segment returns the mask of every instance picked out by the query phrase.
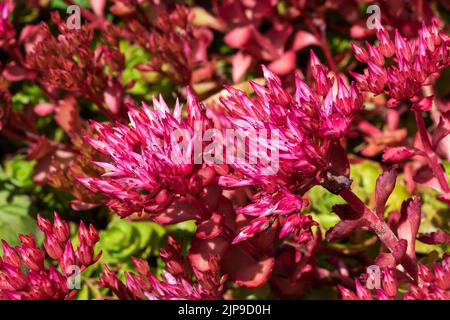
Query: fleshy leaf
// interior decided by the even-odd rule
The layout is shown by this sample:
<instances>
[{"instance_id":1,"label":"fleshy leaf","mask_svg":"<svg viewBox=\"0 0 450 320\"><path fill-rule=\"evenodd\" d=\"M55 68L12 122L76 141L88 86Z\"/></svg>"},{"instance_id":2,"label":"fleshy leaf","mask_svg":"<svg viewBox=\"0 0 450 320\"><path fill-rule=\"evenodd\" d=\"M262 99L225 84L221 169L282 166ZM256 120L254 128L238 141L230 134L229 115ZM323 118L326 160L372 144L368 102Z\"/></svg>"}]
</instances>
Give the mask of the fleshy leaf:
<instances>
[{"instance_id":1,"label":"fleshy leaf","mask_svg":"<svg viewBox=\"0 0 450 320\"><path fill-rule=\"evenodd\" d=\"M421 215L421 201L419 197L414 199L409 199L402 204L400 220L397 229L397 234L400 239L405 239L408 244L407 249L407 253L411 258L415 259L415 246L416 236L420 225Z\"/></svg>"},{"instance_id":2,"label":"fleshy leaf","mask_svg":"<svg viewBox=\"0 0 450 320\"><path fill-rule=\"evenodd\" d=\"M388 199L390 195L394 189L396 183L397 173L397 166L393 166L385 171L378 177L375 190L376 208L376 212L379 217L383 218L384 216L385 206Z\"/></svg>"},{"instance_id":3,"label":"fleshy leaf","mask_svg":"<svg viewBox=\"0 0 450 320\"><path fill-rule=\"evenodd\" d=\"M261 286L267 281L271 274L274 266L274 258L265 256L261 256L258 260L247 253L245 249L241 245L236 245L230 247L225 254L223 261L223 270L236 284L251 288L255 288Z\"/></svg>"},{"instance_id":4,"label":"fleshy leaf","mask_svg":"<svg viewBox=\"0 0 450 320\"><path fill-rule=\"evenodd\" d=\"M441 244L450 245L450 233L444 232L446 231L439 230L439 231L423 234L419 234L418 239L420 241L427 244Z\"/></svg>"},{"instance_id":5,"label":"fleshy leaf","mask_svg":"<svg viewBox=\"0 0 450 320\"><path fill-rule=\"evenodd\" d=\"M399 162L407 160L414 156L417 152L416 150L412 149L403 146L401 147L386 148L384 152L382 157L383 161L388 162Z\"/></svg>"}]
</instances>

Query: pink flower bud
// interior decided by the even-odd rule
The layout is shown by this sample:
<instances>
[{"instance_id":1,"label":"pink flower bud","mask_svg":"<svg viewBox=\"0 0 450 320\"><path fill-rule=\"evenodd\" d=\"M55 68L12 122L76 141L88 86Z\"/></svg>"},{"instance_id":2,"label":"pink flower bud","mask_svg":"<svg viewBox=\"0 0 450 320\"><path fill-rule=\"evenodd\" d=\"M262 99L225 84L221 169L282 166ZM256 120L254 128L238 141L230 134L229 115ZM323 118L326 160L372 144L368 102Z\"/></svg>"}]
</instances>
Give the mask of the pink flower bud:
<instances>
[{"instance_id":1,"label":"pink flower bud","mask_svg":"<svg viewBox=\"0 0 450 320\"><path fill-rule=\"evenodd\" d=\"M3 262L16 267L20 268L22 263L21 262L20 258L16 251L11 247L10 247L6 241L2 240L3 256L0 261L2 260Z\"/></svg>"},{"instance_id":2,"label":"pink flower bud","mask_svg":"<svg viewBox=\"0 0 450 320\"><path fill-rule=\"evenodd\" d=\"M132 260L137 271L142 275L148 275L150 272L150 268L147 261L133 257L131 257Z\"/></svg>"},{"instance_id":3,"label":"pink flower bud","mask_svg":"<svg viewBox=\"0 0 450 320\"><path fill-rule=\"evenodd\" d=\"M47 233L51 233L53 232L53 228L51 222L48 220L44 218L39 214L37 216L37 222L38 226L42 232Z\"/></svg>"},{"instance_id":4,"label":"pink flower bud","mask_svg":"<svg viewBox=\"0 0 450 320\"><path fill-rule=\"evenodd\" d=\"M139 278L135 275L131 274L131 276L129 272L125 272L125 282L127 287L135 297L141 297L143 294L143 292L141 288L138 283L141 282Z\"/></svg>"},{"instance_id":5,"label":"pink flower bud","mask_svg":"<svg viewBox=\"0 0 450 320\"><path fill-rule=\"evenodd\" d=\"M339 285L337 287L340 293L343 300L359 300L359 298L350 290Z\"/></svg>"},{"instance_id":6,"label":"pink flower bud","mask_svg":"<svg viewBox=\"0 0 450 320\"><path fill-rule=\"evenodd\" d=\"M70 235L70 231L68 223L62 220L59 216L57 212L55 210L54 215L53 234L55 235L56 239L60 242L65 242L69 239Z\"/></svg>"},{"instance_id":7,"label":"pink flower bud","mask_svg":"<svg viewBox=\"0 0 450 320\"><path fill-rule=\"evenodd\" d=\"M54 259L57 260L61 257L64 252L64 243L59 242L57 238L53 234L49 233L45 234L44 246L49 256Z\"/></svg>"},{"instance_id":8,"label":"pink flower bud","mask_svg":"<svg viewBox=\"0 0 450 320\"><path fill-rule=\"evenodd\" d=\"M99 237L98 232L94 227L93 225L89 225L89 229L87 228L86 227L83 221L80 221L80 224L78 232L78 237L81 241L82 239L86 242L88 246L94 246L97 241L98 243Z\"/></svg>"},{"instance_id":9,"label":"pink flower bud","mask_svg":"<svg viewBox=\"0 0 450 320\"><path fill-rule=\"evenodd\" d=\"M21 272L20 268L5 263L2 267L4 268L3 269L6 273L8 283L16 290L21 290L25 288L27 286L28 282L27 276L23 273Z\"/></svg>"},{"instance_id":10,"label":"pink flower bud","mask_svg":"<svg viewBox=\"0 0 450 320\"><path fill-rule=\"evenodd\" d=\"M434 42L434 45L437 46L441 45L442 41L442 38L441 38L443 35L439 33L438 24L437 20L435 19L434 18L430 27L430 35Z\"/></svg>"},{"instance_id":11,"label":"pink flower bud","mask_svg":"<svg viewBox=\"0 0 450 320\"><path fill-rule=\"evenodd\" d=\"M88 246L88 245L85 240L86 239L80 239L80 243L76 251L76 255L78 260L81 264L85 266L89 266L93 261L93 248Z\"/></svg>"},{"instance_id":12,"label":"pink flower bud","mask_svg":"<svg viewBox=\"0 0 450 320\"><path fill-rule=\"evenodd\" d=\"M382 271L382 276L383 274L382 281L383 288L385 292L385 293L391 297L395 297L397 293L397 281L394 277L392 270L388 268L384 268Z\"/></svg>"},{"instance_id":13,"label":"pink flower bud","mask_svg":"<svg viewBox=\"0 0 450 320\"><path fill-rule=\"evenodd\" d=\"M384 290L380 289L375 289L377 296L378 300L391 300L391 298L386 294Z\"/></svg>"},{"instance_id":14,"label":"pink flower bud","mask_svg":"<svg viewBox=\"0 0 450 320\"><path fill-rule=\"evenodd\" d=\"M390 38L387 32L383 27L379 27L378 29L377 27L377 38L379 39L380 45L379 43L379 48L382 54L386 57L391 57L393 56L395 52L395 48L393 43Z\"/></svg>"},{"instance_id":15,"label":"pink flower bud","mask_svg":"<svg viewBox=\"0 0 450 320\"><path fill-rule=\"evenodd\" d=\"M355 280L356 289L357 295L361 300L373 300L373 298L370 292L371 291L360 284L359 280Z\"/></svg>"},{"instance_id":16,"label":"pink flower bud","mask_svg":"<svg viewBox=\"0 0 450 320\"><path fill-rule=\"evenodd\" d=\"M368 53L367 52L364 48L360 46L355 43L352 43L352 47L354 54L355 58L360 62L365 63L368 61L369 57Z\"/></svg>"},{"instance_id":17,"label":"pink flower bud","mask_svg":"<svg viewBox=\"0 0 450 320\"><path fill-rule=\"evenodd\" d=\"M385 62L384 60L384 56L381 53L379 49L374 46L370 45L367 41L366 43L366 47L368 48L368 53L371 61L377 64L378 66L383 67Z\"/></svg>"},{"instance_id":18,"label":"pink flower bud","mask_svg":"<svg viewBox=\"0 0 450 320\"><path fill-rule=\"evenodd\" d=\"M450 272L449 268L445 268L440 265L436 263L434 265L434 274L436 278L436 282L438 286L444 290L449 290L450 288Z\"/></svg>"},{"instance_id":19,"label":"pink flower bud","mask_svg":"<svg viewBox=\"0 0 450 320\"><path fill-rule=\"evenodd\" d=\"M290 216L283 220L282 225L282 227L279 234L279 238L283 238L293 231L299 226L300 222L300 218L295 214L290 215Z\"/></svg>"},{"instance_id":20,"label":"pink flower bud","mask_svg":"<svg viewBox=\"0 0 450 320\"><path fill-rule=\"evenodd\" d=\"M67 273L68 275L70 266L77 265L77 259L71 242L69 240L66 245L65 250L62 256L59 261L60 263L61 269L66 275Z\"/></svg>"},{"instance_id":21,"label":"pink flower bud","mask_svg":"<svg viewBox=\"0 0 450 320\"><path fill-rule=\"evenodd\" d=\"M22 243L22 247L16 247L16 250L20 255L25 266L31 270L38 271L44 268L44 261L45 253L36 246L32 237L31 238L20 235L19 237Z\"/></svg>"},{"instance_id":22,"label":"pink flower bud","mask_svg":"<svg viewBox=\"0 0 450 320\"><path fill-rule=\"evenodd\" d=\"M395 45L397 53L397 55L403 58L409 63L412 61L412 54L411 49L409 45L406 41L400 34L397 29L396 31L395 29Z\"/></svg>"},{"instance_id":23,"label":"pink flower bud","mask_svg":"<svg viewBox=\"0 0 450 320\"><path fill-rule=\"evenodd\" d=\"M412 284L408 284L409 292L410 297L419 300L424 300L426 295L423 293L423 289L417 286Z\"/></svg>"},{"instance_id":24,"label":"pink flower bud","mask_svg":"<svg viewBox=\"0 0 450 320\"><path fill-rule=\"evenodd\" d=\"M419 268L419 275L420 277L423 281L431 283L432 282L435 280L435 277L432 271L426 266L422 264L418 264Z\"/></svg>"}]
</instances>

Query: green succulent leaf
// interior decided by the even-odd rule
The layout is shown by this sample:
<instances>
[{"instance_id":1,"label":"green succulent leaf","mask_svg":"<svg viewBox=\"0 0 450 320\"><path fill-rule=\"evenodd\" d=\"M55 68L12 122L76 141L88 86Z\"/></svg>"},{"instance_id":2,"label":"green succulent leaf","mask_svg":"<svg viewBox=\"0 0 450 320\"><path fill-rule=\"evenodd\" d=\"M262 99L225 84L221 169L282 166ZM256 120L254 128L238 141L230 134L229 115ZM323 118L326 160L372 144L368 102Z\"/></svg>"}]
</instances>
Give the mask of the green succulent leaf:
<instances>
[{"instance_id":1,"label":"green succulent leaf","mask_svg":"<svg viewBox=\"0 0 450 320\"><path fill-rule=\"evenodd\" d=\"M28 195L23 192L16 184L11 181L3 168L0 168L0 239L5 240L11 245L15 245L19 244L18 234L23 234L27 235L31 234L35 236L40 243L42 235L37 227L35 219L29 215L33 211L31 201ZM19 174L15 172L16 178L20 177L24 179L23 172ZM19 184L24 181L19 179Z\"/></svg>"},{"instance_id":2,"label":"green succulent leaf","mask_svg":"<svg viewBox=\"0 0 450 320\"><path fill-rule=\"evenodd\" d=\"M24 160L24 156L18 155L12 159L5 162L5 173L8 177L12 183L19 187L24 189L28 189L34 186L32 179L35 163L35 161L30 161Z\"/></svg>"},{"instance_id":3,"label":"green succulent leaf","mask_svg":"<svg viewBox=\"0 0 450 320\"><path fill-rule=\"evenodd\" d=\"M113 219L105 231L100 232L100 247L103 252L102 258L105 262L110 264L129 263L132 256L145 259L152 255L157 255L162 242L166 233L165 229L156 223L150 222L135 222L119 219Z\"/></svg>"}]
</instances>

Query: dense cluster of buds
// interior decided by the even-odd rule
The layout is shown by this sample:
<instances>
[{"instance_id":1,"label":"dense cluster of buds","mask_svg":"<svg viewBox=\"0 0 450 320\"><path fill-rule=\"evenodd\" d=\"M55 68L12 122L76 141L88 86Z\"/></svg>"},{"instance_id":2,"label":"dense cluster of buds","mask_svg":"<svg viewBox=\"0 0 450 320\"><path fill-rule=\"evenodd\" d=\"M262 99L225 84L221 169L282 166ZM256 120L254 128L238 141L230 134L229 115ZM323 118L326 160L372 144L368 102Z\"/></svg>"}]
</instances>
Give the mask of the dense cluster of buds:
<instances>
[{"instance_id":1,"label":"dense cluster of buds","mask_svg":"<svg viewBox=\"0 0 450 320\"><path fill-rule=\"evenodd\" d=\"M210 79L214 72L213 62L209 60L207 50L213 39L212 33L209 29L201 27L195 27L192 22L194 16L189 8L180 4L174 6L162 3L154 4L150 10L154 11L151 17L146 17L142 10L149 10L148 4L142 3L134 8L117 0L116 5L111 9L112 13L124 20L126 27L112 26L109 36L114 39L123 37L142 46L152 55L152 60L138 66L140 71L155 71L169 79L174 83L186 85Z\"/></svg>"},{"instance_id":2,"label":"dense cluster of buds","mask_svg":"<svg viewBox=\"0 0 450 320\"><path fill-rule=\"evenodd\" d=\"M279 151L279 168L265 173L262 169L245 167L238 160L230 165L243 175L245 181L251 184L265 185L268 190L276 191L276 186L283 186L295 193L302 194L312 186L328 179L328 174L334 164L329 162L331 154L339 152L339 139L347 136L354 113L362 108L362 99L354 85L347 86L342 79L328 72L327 68L321 64L312 51L310 64L314 82L314 89L310 88L297 73L295 97L288 93L284 88L279 78L263 66L267 88L251 82L256 94L256 99L251 99L241 92L233 88L229 88L229 96L220 100L228 112L230 124L238 130L257 132L261 129L278 133L277 140L273 139L277 144L271 146L274 152ZM224 185L233 186L233 181L232 177L223 178ZM244 185L243 181L236 177L236 182L240 185ZM345 172L330 172L335 175L344 175Z\"/></svg>"},{"instance_id":3,"label":"dense cluster of buds","mask_svg":"<svg viewBox=\"0 0 450 320\"><path fill-rule=\"evenodd\" d=\"M100 140L88 138L88 142L99 152L110 158L112 162L97 162L96 164L108 171L100 178L80 177L79 181L92 191L102 193L111 200L106 204L124 218L136 212L151 215L154 220L163 223L165 219L172 223L191 219L202 212L189 212L189 202L205 188L212 184L216 175L215 170L207 166L203 167L194 163L194 133L202 135L210 124L204 114L202 107L190 91L186 107L189 115L188 119L183 119L181 105L177 104L172 115L163 99L153 101L154 105L153 109L144 104L142 109L130 107L129 116L131 123L127 126L119 123L116 125L92 122ZM195 122L200 126L200 132L194 132ZM180 143L179 138L184 138L185 147Z\"/></svg>"},{"instance_id":4,"label":"dense cluster of buds","mask_svg":"<svg viewBox=\"0 0 450 320\"><path fill-rule=\"evenodd\" d=\"M45 236L44 245L45 251L38 247L32 236L19 235L21 245L14 248L2 240L3 255L0 259L0 299L22 300L37 299L72 299L77 292L71 288L71 277L76 276L86 268L100 259L100 253L94 258L94 247L99 239L97 231L91 224L88 229L81 221L78 236L79 244L76 250L73 249L68 223L62 220L55 211L53 224L47 219L38 216L38 225ZM54 264L46 265L45 260L46 254L60 266L59 272Z\"/></svg>"},{"instance_id":5,"label":"dense cluster of buds","mask_svg":"<svg viewBox=\"0 0 450 320\"><path fill-rule=\"evenodd\" d=\"M189 90L187 104L188 120L181 118L181 106L177 105L172 116L164 101L154 99L154 109L145 105L141 110L131 107L129 114L131 124L127 126L118 124L114 127L108 124L92 123L99 135L99 140L87 139L95 149L111 158L112 162L96 163L107 170L102 179L80 177L79 181L95 192L100 192L111 199L107 204L123 217L135 213L150 213L155 221L164 222L157 214L162 214L169 223L195 218L184 205L181 215L179 205L192 202L192 196L215 181L215 175L220 175L219 183L226 188L231 188L255 185L261 190L252 204L238 209L238 213L261 218L252 222L235 241L239 241L267 228L272 222L266 216L290 214L301 209L304 202L299 196L315 185L321 184L337 193L349 186L350 181L346 176L346 158L338 140L348 134L353 114L361 108L362 101L353 84L349 87L340 79L331 78L326 69L312 53L311 63L313 75L316 81L314 90L307 86L298 76L295 99L283 88L279 78L264 67L267 88L251 83L258 97L251 99L236 89L228 88L230 96L221 100L228 112L228 121L234 129L246 132L264 129L272 133L276 131L280 135L278 143L270 146L273 160L279 156L279 167L264 173L264 165L253 166L247 161L250 156L247 147L244 157L233 157L230 164L234 171L228 171L228 164L196 165L195 143L212 125L212 121L205 116L203 108ZM283 235L299 227L308 229L311 224L294 217L288 220ZM183 149L177 133L180 129L188 134L183 138L185 145ZM249 144L258 143L258 136L251 136ZM337 156L341 157L342 168L334 161ZM336 96L333 91L333 83L337 88ZM226 152L234 151L232 145Z\"/></svg>"},{"instance_id":6,"label":"dense cluster of buds","mask_svg":"<svg viewBox=\"0 0 450 320\"><path fill-rule=\"evenodd\" d=\"M432 84L434 78L438 78L441 72L450 65L450 57L449 53L450 39L447 35L439 31L437 21L433 20L432 24L428 27L424 21L419 32L418 38L408 40L403 38L399 31L395 29L395 37L394 42L389 36L387 31L379 25L377 30L378 46L367 45L367 50L353 43L356 60L369 64L363 75L352 73L357 80L361 89L376 94L385 93L390 98L387 102L387 107L396 107L402 102L408 102L414 112L422 145L416 149L403 146L385 151L384 160L397 162L405 160L417 155L423 156L428 159L431 169L436 177L439 185L438 190L444 194L439 198L444 201L449 201L450 186L435 154L440 142L448 133L448 113L443 113L440 123L433 134L432 140L430 140L423 117L421 113L432 110L433 96L424 96L423 88Z\"/></svg>"},{"instance_id":7,"label":"dense cluster of buds","mask_svg":"<svg viewBox=\"0 0 450 320\"><path fill-rule=\"evenodd\" d=\"M344 300L371 300L375 298L381 300L389 300L401 297L405 300L450 300L450 257L447 253L441 263L435 263L432 269L423 264L419 264L419 278L417 283L415 284L399 270L388 268L383 268L381 274L379 275L380 279L374 279L374 274L368 275L364 275L367 281L375 282L379 281L381 286L372 291L366 286L362 285L359 280L355 280L356 293L342 286L337 286Z\"/></svg>"},{"instance_id":8,"label":"dense cluster of buds","mask_svg":"<svg viewBox=\"0 0 450 320\"><path fill-rule=\"evenodd\" d=\"M143 299L158 300L183 299L194 300L217 299L221 296L226 277L220 275L220 270L216 260L211 260L211 267L208 272L204 272L194 269L191 271L187 262L181 254L181 248L174 238L169 237L168 242L165 249L161 251L160 255L166 266L161 276L161 280L152 274L148 262L140 259L133 258L133 262L138 273L125 272L125 284L120 281L112 271L105 266L105 270L99 282L101 286L111 289L120 299ZM197 279L197 284L192 284L192 271Z\"/></svg>"},{"instance_id":9,"label":"dense cluster of buds","mask_svg":"<svg viewBox=\"0 0 450 320\"><path fill-rule=\"evenodd\" d=\"M120 72L124 67L124 56L118 51L103 44L93 51L91 47L95 31L88 26L78 29L69 29L57 13L52 17L60 32L58 38L52 35L50 28L47 24L41 24L35 32L37 39L27 55L25 64L28 68L37 72L37 79L49 90L54 92L49 92L50 96L58 97L56 90L63 90L92 101L107 115L113 117L118 114L122 106L121 95L121 83L106 73L104 69L106 64L113 72ZM103 102L108 103L106 107Z\"/></svg>"},{"instance_id":10,"label":"dense cluster of buds","mask_svg":"<svg viewBox=\"0 0 450 320\"><path fill-rule=\"evenodd\" d=\"M244 238L258 230L264 230L269 221L268 217L275 215L285 215L300 210L307 203L300 197L312 187L320 184L336 194L349 187L351 181L348 177L348 161L338 140L348 135L354 113L362 108L362 100L354 85L347 86L342 79L330 74L311 52L311 70L315 81L312 89L297 74L295 97L284 89L280 79L266 68L263 69L267 86L263 87L255 83L251 84L257 96L252 100L243 93L233 88L228 88L229 96L221 100L228 113L228 120L234 129L246 132L256 132L267 131L271 133L268 155L272 161L254 166L238 158L229 164L234 170L220 178L221 185L230 188L246 186L255 186L261 191L254 196L254 203L240 208L236 211L247 215L261 217L244 232ZM283 236L298 227L308 229L312 223L294 215L283 221ZM249 136L246 160L253 156L251 145L258 143L258 135Z\"/></svg>"},{"instance_id":11,"label":"dense cluster of buds","mask_svg":"<svg viewBox=\"0 0 450 320\"><path fill-rule=\"evenodd\" d=\"M436 20L429 28L424 22L417 39L408 40L402 37L398 30L395 30L395 41L391 40L386 30L380 26L377 30L378 46L366 44L367 50L353 43L356 60L367 63L368 67L362 75L353 73L362 89L376 94L385 93L389 96L388 107L396 106L402 101L409 99L418 100L417 95L421 96L420 90L425 85L430 84L430 76L437 75L450 64L449 48L450 40L448 36L439 31ZM413 105L423 111L428 111L432 104L424 102ZM395 63L388 66L387 59L392 59Z\"/></svg>"}]
</instances>

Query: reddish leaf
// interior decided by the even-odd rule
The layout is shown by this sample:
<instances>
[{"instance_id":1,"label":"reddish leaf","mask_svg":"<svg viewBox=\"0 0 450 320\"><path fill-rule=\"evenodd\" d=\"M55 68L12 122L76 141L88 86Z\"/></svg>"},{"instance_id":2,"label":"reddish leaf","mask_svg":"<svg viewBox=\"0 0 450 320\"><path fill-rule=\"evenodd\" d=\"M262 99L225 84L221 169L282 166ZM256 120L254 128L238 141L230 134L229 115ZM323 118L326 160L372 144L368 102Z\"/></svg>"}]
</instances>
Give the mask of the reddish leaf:
<instances>
[{"instance_id":1,"label":"reddish leaf","mask_svg":"<svg viewBox=\"0 0 450 320\"><path fill-rule=\"evenodd\" d=\"M407 248L407 241L403 239L402 239L398 241L398 242L392 253L381 253L376 259L376 264L381 267L384 268L384 267L393 268L400 263L404 256L405 256Z\"/></svg>"},{"instance_id":2,"label":"reddish leaf","mask_svg":"<svg viewBox=\"0 0 450 320\"><path fill-rule=\"evenodd\" d=\"M198 225L196 233L196 237L206 240L212 239L216 237L222 233L223 229L224 218L223 215L219 214L220 213L214 212L209 219L204 221Z\"/></svg>"},{"instance_id":3,"label":"reddish leaf","mask_svg":"<svg viewBox=\"0 0 450 320\"><path fill-rule=\"evenodd\" d=\"M375 192L376 206L376 212L379 217L382 218L384 217L385 205L396 184L397 172L397 166L393 166L382 173L378 178L376 184Z\"/></svg>"},{"instance_id":4,"label":"reddish leaf","mask_svg":"<svg viewBox=\"0 0 450 320\"><path fill-rule=\"evenodd\" d=\"M234 83L237 83L241 81L245 74L246 74L252 63L252 56L250 55L245 54L241 52L237 52L232 59L232 78Z\"/></svg>"},{"instance_id":5,"label":"reddish leaf","mask_svg":"<svg viewBox=\"0 0 450 320\"><path fill-rule=\"evenodd\" d=\"M441 140L450 134L450 111L447 111L441 115L438 125L434 131L432 138L432 143L433 149L436 149Z\"/></svg>"},{"instance_id":6,"label":"reddish leaf","mask_svg":"<svg viewBox=\"0 0 450 320\"><path fill-rule=\"evenodd\" d=\"M310 33L307 32L302 30L299 30L296 34L294 40L293 39L292 50L294 51L298 51L303 49L309 46L312 46L319 45L319 42L315 36Z\"/></svg>"},{"instance_id":7,"label":"reddish leaf","mask_svg":"<svg viewBox=\"0 0 450 320\"><path fill-rule=\"evenodd\" d=\"M161 213L157 215L154 219L154 221L160 224L173 224L188 220L192 220L196 218L197 210L191 205L187 203L183 202L175 201Z\"/></svg>"},{"instance_id":8,"label":"reddish leaf","mask_svg":"<svg viewBox=\"0 0 450 320\"><path fill-rule=\"evenodd\" d=\"M274 258L264 256L257 259L247 252L247 250L239 245L235 245L230 247L225 254L222 265L224 273L228 275L237 285L253 288L263 285L269 278L272 272L274 265Z\"/></svg>"},{"instance_id":9,"label":"reddish leaf","mask_svg":"<svg viewBox=\"0 0 450 320\"><path fill-rule=\"evenodd\" d=\"M227 33L224 38L224 42L229 46L232 48L242 48L250 39L253 32L252 26L248 25L249 26L239 27L234 29Z\"/></svg>"},{"instance_id":10,"label":"reddish leaf","mask_svg":"<svg viewBox=\"0 0 450 320\"><path fill-rule=\"evenodd\" d=\"M426 186L434 189L440 192L443 192L439 183L433 172L433 170L427 165L428 166L424 166L417 171L413 178L414 182L425 185Z\"/></svg>"},{"instance_id":11,"label":"reddish leaf","mask_svg":"<svg viewBox=\"0 0 450 320\"><path fill-rule=\"evenodd\" d=\"M335 194L340 194L344 190L349 188L352 182L352 180L348 178L349 172L349 161L346 152L342 146L339 141L338 141L331 144L329 148L328 155L327 164L328 170L325 175L322 179L321 184L326 189Z\"/></svg>"},{"instance_id":12,"label":"reddish leaf","mask_svg":"<svg viewBox=\"0 0 450 320\"><path fill-rule=\"evenodd\" d=\"M56 109L55 120L66 132L70 135L79 130L81 126L81 119L79 115L79 110L78 105L74 97L67 97L66 99L59 101L58 108Z\"/></svg>"},{"instance_id":13,"label":"reddish leaf","mask_svg":"<svg viewBox=\"0 0 450 320\"><path fill-rule=\"evenodd\" d=\"M446 194L439 195L437 198L437 199L450 205L450 193L446 193Z\"/></svg>"},{"instance_id":14,"label":"reddish leaf","mask_svg":"<svg viewBox=\"0 0 450 320\"><path fill-rule=\"evenodd\" d=\"M420 234L417 239L424 243L431 244L441 244L450 245L450 233L448 233L444 231L438 230L440 231L432 232L433 233Z\"/></svg>"},{"instance_id":15,"label":"reddish leaf","mask_svg":"<svg viewBox=\"0 0 450 320\"><path fill-rule=\"evenodd\" d=\"M383 161L388 162L399 162L407 160L417 154L417 150L408 148L403 146L401 147L386 148L384 152L382 157Z\"/></svg>"},{"instance_id":16,"label":"reddish leaf","mask_svg":"<svg viewBox=\"0 0 450 320\"><path fill-rule=\"evenodd\" d=\"M356 220L344 220L336 224L336 225L327 231L326 237L327 241L331 242L334 241L350 236L354 231L366 225L367 224L364 220L360 219Z\"/></svg>"},{"instance_id":17,"label":"reddish leaf","mask_svg":"<svg viewBox=\"0 0 450 320\"><path fill-rule=\"evenodd\" d=\"M407 240L407 253L411 258L415 259L415 246L416 236L420 225L421 215L421 201L419 197L414 199L409 199L402 204L400 220L398 224L397 230L398 238Z\"/></svg>"},{"instance_id":18,"label":"reddish leaf","mask_svg":"<svg viewBox=\"0 0 450 320\"><path fill-rule=\"evenodd\" d=\"M296 64L296 56L295 52L291 51L288 51L282 55L276 60L269 64L268 67L271 71L281 76L286 75L290 73L295 70Z\"/></svg>"},{"instance_id":19,"label":"reddish leaf","mask_svg":"<svg viewBox=\"0 0 450 320\"><path fill-rule=\"evenodd\" d=\"M363 212L358 212L353 209L350 205L346 204L337 204L339 205L334 205L332 209L334 213L338 215L341 220L356 220L362 217Z\"/></svg>"},{"instance_id":20,"label":"reddish leaf","mask_svg":"<svg viewBox=\"0 0 450 320\"><path fill-rule=\"evenodd\" d=\"M193 267L199 271L204 272L209 271L211 267L210 263L211 259L216 258L222 258L226 250L229 245L228 241L221 236L209 240L205 240L194 237L192 238L191 245L188 255L189 260Z\"/></svg>"}]
</instances>

